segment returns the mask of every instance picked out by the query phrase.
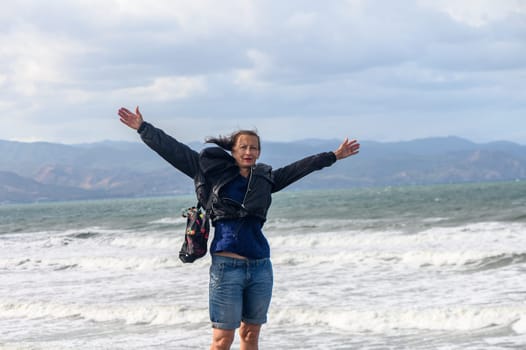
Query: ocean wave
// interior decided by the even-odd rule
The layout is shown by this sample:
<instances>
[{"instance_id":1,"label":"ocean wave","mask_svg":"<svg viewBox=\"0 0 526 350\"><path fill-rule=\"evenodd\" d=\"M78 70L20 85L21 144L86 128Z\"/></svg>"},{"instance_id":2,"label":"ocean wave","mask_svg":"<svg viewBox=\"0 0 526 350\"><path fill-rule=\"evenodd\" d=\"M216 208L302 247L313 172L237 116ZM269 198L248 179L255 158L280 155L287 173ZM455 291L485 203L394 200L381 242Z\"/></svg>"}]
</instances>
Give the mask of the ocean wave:
<instances>
[{"instance_id":1,"label":"ocean wave","mask_svg":"<svg viewBox=\"0 0 526 350\"><path fill-rule=\"evenodd\" d=\"M119 229L111 229L94 226L92 227L85 227L76 229L58 230L46 230L30 232L13 233L4 235L4 243L14 249L21 246L25 247L53 249L54 248L66 246L74 243L89 244L99 244L113 237L121 236L129 233L128 231Z\"/></svg>"},{"instance_id":2,"label":"ocean wave","mask_svg":"<svg viewBox=\"0 0 526 350\"><path fill-rule=\"evenodd\" d=\"M495 255L494 252L474 251L441 252L433 251L412 251L400 253L394 252L364 252L360 251L356 252L349 251L344 253L324 254L299 253L285 254L275 254L273 260L275 264L291 265L314 266L322 264L330 264L335 267L362 265L366 265L370 267L390 266L392 267L397 264L409 267L418 268L441 268L448 267L471 272L475 272L501 268L512 265L519 264L524 264L526 261L526 253L502 253Z\"/></svg>"},{"instance_id":3,"label":"ocean wave","mask_svg":"<svg viewBox=\"0 0 526 350\"><path fill-rule=\"evenodd\" d=\"M0 269L7 270L13 272L19 270L30 270L34 271L39 270L43 271L46 270L59 271L77 269L89 271L107 270L114 271L130 270L141 271L149 270L168 269L182 266L182 262L179 260L177 252L174 251L173 256L157 256L139 257L129 256L125 257L105 256L85 256L81 257L55 258L26 258L18 259L14 258L6 259L0 259Z\"/></svg>"},{"instance_id":4,"label":"ocean wave","mask_svg":"<svg viewBox=\"0 0 526 350\"><path fill-rule=\"evenodd\" d=\"M526 229L526 225L515 223L488 222L486 223L475 223L457 226L435 227L409 234L397 229L387 229L367 231L348 228L344 230L319 230L297 234L290 234L286 229L282 232L270 231L268 235L270 241L277 246L305 247L318 245L328 247L335 246L362 247L407 246L411 245L421 247L452 246L453 249L459 242L479 246L483 245L492 246L500 241L505 242L522 243L523 233Z\"/></svg>"},{"instance_id":5,"label":"ocean wave","mask_svg":"<svg viewBox=\"0 0 526 350\"><path fill-rule=\"evenodd\" d=\"M83 319L96 322L106 322L119 321L128 324L172 325L209 322L207 309L205 308L170 305L156 305L134 304L122 305L104 304L82 305L40 301L26 302L9 302L5 301L0 303L0 317L5 318L22 318L33 319L44 318L53 319L66 318Z\"/></svg>"},{"instance_id":6,"label":"ocean wave","mask_svg":"<svg viewBox=\"0 0 526 350\"><path fill-rule=\"evenodd\" d=\"M148 224L154 224L173 225L182 225L186 224L186 218L185 218L181 216L179 217L167 217L155 220L148 222Z\"/></svg>"},{"instance_id":7,"label":"ocean wave","mask_svg":"<svg viewBox=\"0 0 526 350\"><path fill-rule=\"evenodd\" d=\"M108 236L109 235L116 235L124 233L128 231L121 229L114 229L97 226L88 226L84 227L80 227L75 229L55 230L26 231L20 232L3 234L1 238L12 240L26 240L29 238L32 240L46 238L52 236L84 239L102 235Z\"/></svg>"},{"instance_id":8,"label":"ocean wave","mask_svg":"<svg viewBox=\"0 0 526 350\"><path fill-rule=\"evenodd\" d=\"M473 224L451 227L437 227L413 234L408 234L395 230L366 232L353 230L339 231L320 231L298 234L273 234L268 237L272 250L273 261L277 264L310 266L326 263L344 267L351 265L366 265L373 268L396 264L418 268L437 267L451 267L475 272L526 263L526 250L516 250L523 246L523 233L525 228L524 224L495 222ZM79 269L95 269L140 270L178 267L178 252L183 241L183 232L169 232L153 231L136 233L124 230L114 230L97 227L88 227L58 232L41 231L38 235L26 236L18 235L6 241L6 253L0 260L0 268L17 270L45 268L62 270Z\"/></svg>"},{"instance_id":9,"label":"ocean wave","mask_svg":"<svg viewBox=\"0 0 526 350\"><path fill-rule=\"evenodd\" d=\"M354 332L358 333L369 332L387 334L393 331L410 330L458 331L462 332L490 330L499 327L518 334L526 334L526 306L522 304L498 306L457 305L429 308L398 309L400 308L360 310L338 308L334 309L325 308L321 309L311 306L307 308L293 307L272 308L269 315L274 325L321 327L334 332ZM0 305L1 318L50 319L61 319L66 318L81 319L97 322L122 322L126 324L172 325L207 324L209 320L207 308L198 306L132 304L91 304L63 303L40 301L24 302L18 301L14 302L2 301Z\"/></svg>"},{"instance_id":10,"label":"ocean wave","mask_svg":"<svg viewBox=\"0 0 526 350\"><path fill-rule=\"evenodd\" d=\"M406 264L422 267L432 266L441 267L447 266L458 267L473 271L481 271L499 268L515 264L520 264L526 262L526 253L518 253L512 252L496 253L493 251L484 251L469 250L465 251L444 251L440 252L434 251L417 251L405 253L401 257L401 261Z\"/></svg>"},{"instance_id":11,"label":"ocean wave","mask_svg":"<svg viewBox=\"0 0 526 350\"><path fill-rule=\"evenodd\" d=\"M335 268L340 267L367 266L371 268L386 268L391 269L398 265L417 269L428 268L449 268L469 272L475 272L501 268L512 265L526 263L526 252L504 252L468 250L449 251L427 250L405 250L401 251L391 250L378 250L374 251L358 250L329 250L321 251L319 247L317 249L297 251L279 250L273 254L273 261L274 265L307 266L313 266L329 264Z\"/></svg>"},{"instance_id":12,"label":"ocean wave","mask_svg":"<svg viewBox=\"0 0 526 350\"><path fill-rule=\"evenodd\" d=\"M524 304L504 306L448 306L432 308L397 309L357 310L339 308L332 310L326 308L318 310L314 307L304 308L293 308L285 307L273 312L271 315L273 322L277 322L285 326L292 324L298 325L322 327L341 332L363 332L386 333L403 329L449 331L467 331L482 330L495 327L507 327L509 331L525 334L526 308Z\"/></svg>"},{"instance_id":13,"label":"ocean wave","mask_svg":"<svg viewBox=\"0 0 526 350\"><path fill-rule=\"evenodd\" d=\"M102 233L100 229L95 231L86 230L82 230L79 232L75 232L67 235L67 236L72 238L73 239L90 239L101 235L103 232Z\"/></svg>"},{"instance_id":14,"label":"ocean wave","mask_svg":"<svg viewBox=\"0 0 526 350\"><path fill-rule=\"evenodd\" d=\"M473 271L482 271L496 269L504 267L511 265L520 264L526 263L526 252L522 253L505 253L488 256L483 258L479 260L467 262L465 266L472 268Z\"/></svg>"},{"instance_id":15,"label":"ocean wave","mask_svg":"<svg viewBox=\"0 0 526 350\"><path fill-rule=\"evenodd\" d=\"M144 247L160 248L169 247L174 243L171 239L179 238L179 244L182 244L184 233L182 229L172 236L169 233L151 230L146 232L138 232L121 229L109 229L98 227L87 227L73 230L55 231L43 231L21 234L12 234L6 239L6 243L14 247L22 245L26 247L53 249L59 248L61 249L65 246L76 246L88 248L93 248L107 246Z\"/></svg>"},{"instance_id":16,"label":"ocean wave","mask_svg":"<svg viewBox=\"0 0 526 350\"><path fill-rule=\"evenodd\" d=\"M450 267L473 271L502 268L506 266L526 263L526 250L519 250L523 245L524 224L495 223L481 223L450 227L437 227L413 234L408 234L398 231L367 232L351 231L317 232L294 235L273 236L269 238L275 263L310 266L322 263L329 263L338 266L358 264L372 266L400 264L417 268L436 267Z\"/></svg>"},{"instance_id":17,"label":"ocean wave","mask_svg":"<svg viewBox=\"0 0 526 350\"><path fill-rule=\"evenodd\" d=\"M270 218L265 224L264 229L270 236L275 236L302 233L343 231L347 231L350 228L365 229L379 227L378 223L384 220L338 218L316 219L303 218L301 219Z\"/></svg>"},{"instance_id":18,"label":"ocean wave","mask_svg":"<svg viewBox=\"0 0 526 350\"><path fill-rule=\"evenodd\" d=\"M175 249L179 250L184 240L184 233L182 229L181 232L174 233L173 235L168 235L164 234L162 235L154 234L146 236L126 236L116 237L112 239L109 243L110 245L118 247L139 248Z\"/></svg>"}]
</instances>

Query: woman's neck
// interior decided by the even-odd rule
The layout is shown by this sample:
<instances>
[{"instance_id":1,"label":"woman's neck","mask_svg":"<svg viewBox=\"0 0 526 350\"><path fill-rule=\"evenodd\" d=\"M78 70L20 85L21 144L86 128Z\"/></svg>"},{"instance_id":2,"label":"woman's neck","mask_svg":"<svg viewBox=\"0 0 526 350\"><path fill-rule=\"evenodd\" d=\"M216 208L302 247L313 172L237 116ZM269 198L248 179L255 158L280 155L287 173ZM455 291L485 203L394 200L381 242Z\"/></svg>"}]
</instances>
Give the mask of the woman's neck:
<instances>
[{"instance_id":1,"label":"woman's neck","mask_svg":"<svg viewBox=\"0 0 526 350\"><path fill-rule=\"evenodd\" d=\"M240 168L240 174L244 177L249 177L251 169L252 168Z\"/></svg>"}]
</instances>

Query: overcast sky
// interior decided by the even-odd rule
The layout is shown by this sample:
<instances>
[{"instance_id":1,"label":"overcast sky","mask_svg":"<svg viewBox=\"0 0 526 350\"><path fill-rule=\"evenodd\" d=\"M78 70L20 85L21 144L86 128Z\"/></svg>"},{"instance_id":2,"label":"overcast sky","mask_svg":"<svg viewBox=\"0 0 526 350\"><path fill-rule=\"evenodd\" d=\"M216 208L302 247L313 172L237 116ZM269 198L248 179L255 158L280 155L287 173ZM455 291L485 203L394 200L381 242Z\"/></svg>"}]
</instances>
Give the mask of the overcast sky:
<instances>
[{"instance_id":1,"label":"overcast sky","mask_svg":"<svg viewBox=\"0 0 526 350\"><path fill-rule=\"evenodd\" d=\"M183 141L201 140L206 136L228 133L239 128L257 128L264 139L284 141L308 138L341 138L348 136L364 140L390 141L453 135L479 142L506 140L526 144L526 0L257 0L253 1L235 0L17 0L3 2L0 14L0 139L73 143L107 140L137 140L137 135L118 121L117 108L140 106L145 119Z\"/></svg>"}]
</instances>

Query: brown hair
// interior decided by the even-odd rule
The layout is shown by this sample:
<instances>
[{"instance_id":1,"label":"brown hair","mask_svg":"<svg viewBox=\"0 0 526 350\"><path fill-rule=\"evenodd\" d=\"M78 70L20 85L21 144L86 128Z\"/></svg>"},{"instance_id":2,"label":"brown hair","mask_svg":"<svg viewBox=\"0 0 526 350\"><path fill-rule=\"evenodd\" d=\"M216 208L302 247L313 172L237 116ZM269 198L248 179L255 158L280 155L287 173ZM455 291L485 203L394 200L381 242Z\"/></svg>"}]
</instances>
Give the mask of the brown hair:
<instances>
[{"instance_id":1,"label":"brown hair","mask_svg":"<svg viewBox=\"0 0 526 350\"><path fill-rule=\"evenodd\" d=\"M258 147L261 151L261 145L260 138L256 130L238 130L227 136L223 136L221 135L217 137L207 137L205 140L206 143L213 143L221 147L226 150L231 151L233 147L237 141L238 137L242 135L247 135L256 137L258 141Z\"/></svg>"}]
</instances>

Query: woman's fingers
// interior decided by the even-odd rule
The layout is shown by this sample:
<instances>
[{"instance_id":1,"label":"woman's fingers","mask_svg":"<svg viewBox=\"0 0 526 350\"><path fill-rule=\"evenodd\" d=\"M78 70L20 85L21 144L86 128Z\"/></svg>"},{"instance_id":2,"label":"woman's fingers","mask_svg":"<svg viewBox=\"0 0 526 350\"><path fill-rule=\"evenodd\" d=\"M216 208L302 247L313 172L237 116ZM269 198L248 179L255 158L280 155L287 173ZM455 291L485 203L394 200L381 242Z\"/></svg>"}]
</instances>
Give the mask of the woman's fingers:
<instances>
[{"instance_id":1,"label":"woman's fingers","mask_svg":"<svg viewBox=\"0 0 526 350\"><path fill-rule=\"evenodd\" d=\"M142 122L142 116L140 113L138 106L136 108L136 113L134 113L123 107L118 110L118 114L120 118L120 121L131 128L137 130Z\"/></svg>"}]
</instances>

